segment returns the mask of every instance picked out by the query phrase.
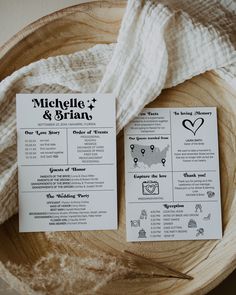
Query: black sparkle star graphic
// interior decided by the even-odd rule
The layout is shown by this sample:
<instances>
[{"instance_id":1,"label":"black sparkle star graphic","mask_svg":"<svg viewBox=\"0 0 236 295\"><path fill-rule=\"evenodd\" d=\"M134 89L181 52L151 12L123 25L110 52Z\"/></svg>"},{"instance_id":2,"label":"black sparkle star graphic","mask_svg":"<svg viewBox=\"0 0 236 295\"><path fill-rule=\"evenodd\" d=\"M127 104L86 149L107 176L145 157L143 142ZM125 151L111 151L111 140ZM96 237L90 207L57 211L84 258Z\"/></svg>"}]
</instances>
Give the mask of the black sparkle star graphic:
<instances>
[{"instance_id":1,"label":"black sparkle star graphic","mask_svg":"<svg viewBox=\"0 0 236 295\"><path fill-rule=\"evenodd\" d=\"M94 107L91 103L88 107L91 111L92 111L92 110Z\"/></svg>"},{"instance_id":2,"label":"black sparkle star graphic","mask_svg":"<svg viewBox=\"0 0 236 295\"><path fill-rule=\"evenodd\" d=\"M94 103L97 101L94 97L92 100L93 104Z\"/></svg>"}]
</instances>

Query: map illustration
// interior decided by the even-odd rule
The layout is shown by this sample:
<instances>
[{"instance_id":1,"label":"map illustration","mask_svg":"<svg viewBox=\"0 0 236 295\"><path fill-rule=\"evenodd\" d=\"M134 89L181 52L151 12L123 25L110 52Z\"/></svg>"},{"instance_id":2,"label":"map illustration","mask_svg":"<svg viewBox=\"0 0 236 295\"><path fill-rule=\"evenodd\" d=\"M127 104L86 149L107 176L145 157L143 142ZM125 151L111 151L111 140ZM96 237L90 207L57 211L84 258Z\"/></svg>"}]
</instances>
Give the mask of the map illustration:
<instances>
[{"instance_id":1,"label":"map illustration","mask_svg":"<svg viewBox=\"0 0 236 295\"><path fill-rule=\"evenodd\" d=\"M159 164L159 163L165 166L166 160L167 151L169 150L169 145L168 145L162 150L161 150L153 145L147 146L148 145L131 144L130 147L130 152L135 166L139 165L138 164L138 163L142 163L150 167L155 164Z\"/></svg>"}]
</instances>

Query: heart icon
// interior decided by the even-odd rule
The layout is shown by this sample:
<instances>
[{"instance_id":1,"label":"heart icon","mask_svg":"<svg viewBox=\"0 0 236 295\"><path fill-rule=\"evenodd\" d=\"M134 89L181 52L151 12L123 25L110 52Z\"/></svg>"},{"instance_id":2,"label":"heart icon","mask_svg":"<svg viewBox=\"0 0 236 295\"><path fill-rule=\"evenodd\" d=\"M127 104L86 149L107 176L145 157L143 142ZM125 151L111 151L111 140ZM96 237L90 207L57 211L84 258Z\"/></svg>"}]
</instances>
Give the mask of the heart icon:
<instances>
[{"instance_id":1,"label":"heart icon","mask_svg":"<svg viewBox=\"0 0 236 295\"><path fill-rule=\"evenodd\" d=\"M146 189L148 192L148 193L152 194L155 190L155 185L153 184L148 184L147 186L146 184Z\"/></svg>"},{"instance_id":2,"label":"heart icon","mask_svg":"<svg viewBox=\"0 0 236 295\"><path fill-rule=\"evenodd\" d=\"M203 124L204 123L204 119L202 118L197 118L193 123L191 120L187 119L183 120L182 123L183 126L190 131L195 135L196 133Z\"/></svg>"}]
</instances>

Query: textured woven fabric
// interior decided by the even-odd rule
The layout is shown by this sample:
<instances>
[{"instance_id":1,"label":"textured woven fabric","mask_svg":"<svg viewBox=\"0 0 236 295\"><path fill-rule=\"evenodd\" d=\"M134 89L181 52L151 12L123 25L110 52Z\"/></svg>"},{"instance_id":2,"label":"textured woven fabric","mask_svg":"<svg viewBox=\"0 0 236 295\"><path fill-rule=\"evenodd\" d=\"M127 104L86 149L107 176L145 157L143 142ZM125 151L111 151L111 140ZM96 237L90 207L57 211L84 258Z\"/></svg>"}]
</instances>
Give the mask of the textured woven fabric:
<instances>
[{"instance_id":1,"label":"textured woven fabric","mask_svg":"<svg viewBox=\"0 0 236 295\"><path fill-rule=\"evenodd\" d=\"M216 69L220 75L235 84L236 44L236 10L234 2L228 0L222 1L210 0L169 0L163 1L145 0L129 0L118 37L117 44L105 45L98 45L88 50L79 52L66 56L51 57L31 64L15 72L0 83L0 111L1 115L0 136L0 224L18 211L17 198L17 181L15 109L15 93L31 93L106 92L113 92L117 98L117 133L148 103L157 97L163 88L171 87L208 70Z\"/></svg>"}]
</instances>

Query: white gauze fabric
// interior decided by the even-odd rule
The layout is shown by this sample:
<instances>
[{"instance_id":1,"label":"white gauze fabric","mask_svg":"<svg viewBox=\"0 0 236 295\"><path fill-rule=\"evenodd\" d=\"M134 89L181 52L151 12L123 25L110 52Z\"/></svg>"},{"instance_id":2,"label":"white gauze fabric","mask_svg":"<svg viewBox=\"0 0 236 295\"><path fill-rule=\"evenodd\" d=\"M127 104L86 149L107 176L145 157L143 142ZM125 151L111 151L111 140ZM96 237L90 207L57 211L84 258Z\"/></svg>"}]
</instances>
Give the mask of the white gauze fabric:
<instances>
[{"instance_id":1,"label":"white gauze fabric","mask_svg":"<svg viewBox=\"0 0 236 295\"><path fill-rule=\"evenodd\" d=\"M115 94L117 99L117 133L121 130L130 120L140 112L145 105L157 97L163 88L171 87L208 70L216 69L220 75L235 83L236 55L236 13L235 2L228 0L223 1L211 0L162 0L158 1L150 0L129 0L127 6L118 37L117 44L105 45L97 45L90 49L65 56L59 56L41 60L22 68L3 80L0 84L0 111L1 115L0 136L0 223L2 223L18 211L17 192L16 132L15 103L15 93L47 93L92 92L111 92Z\"/></svg>"}]
</instances>

